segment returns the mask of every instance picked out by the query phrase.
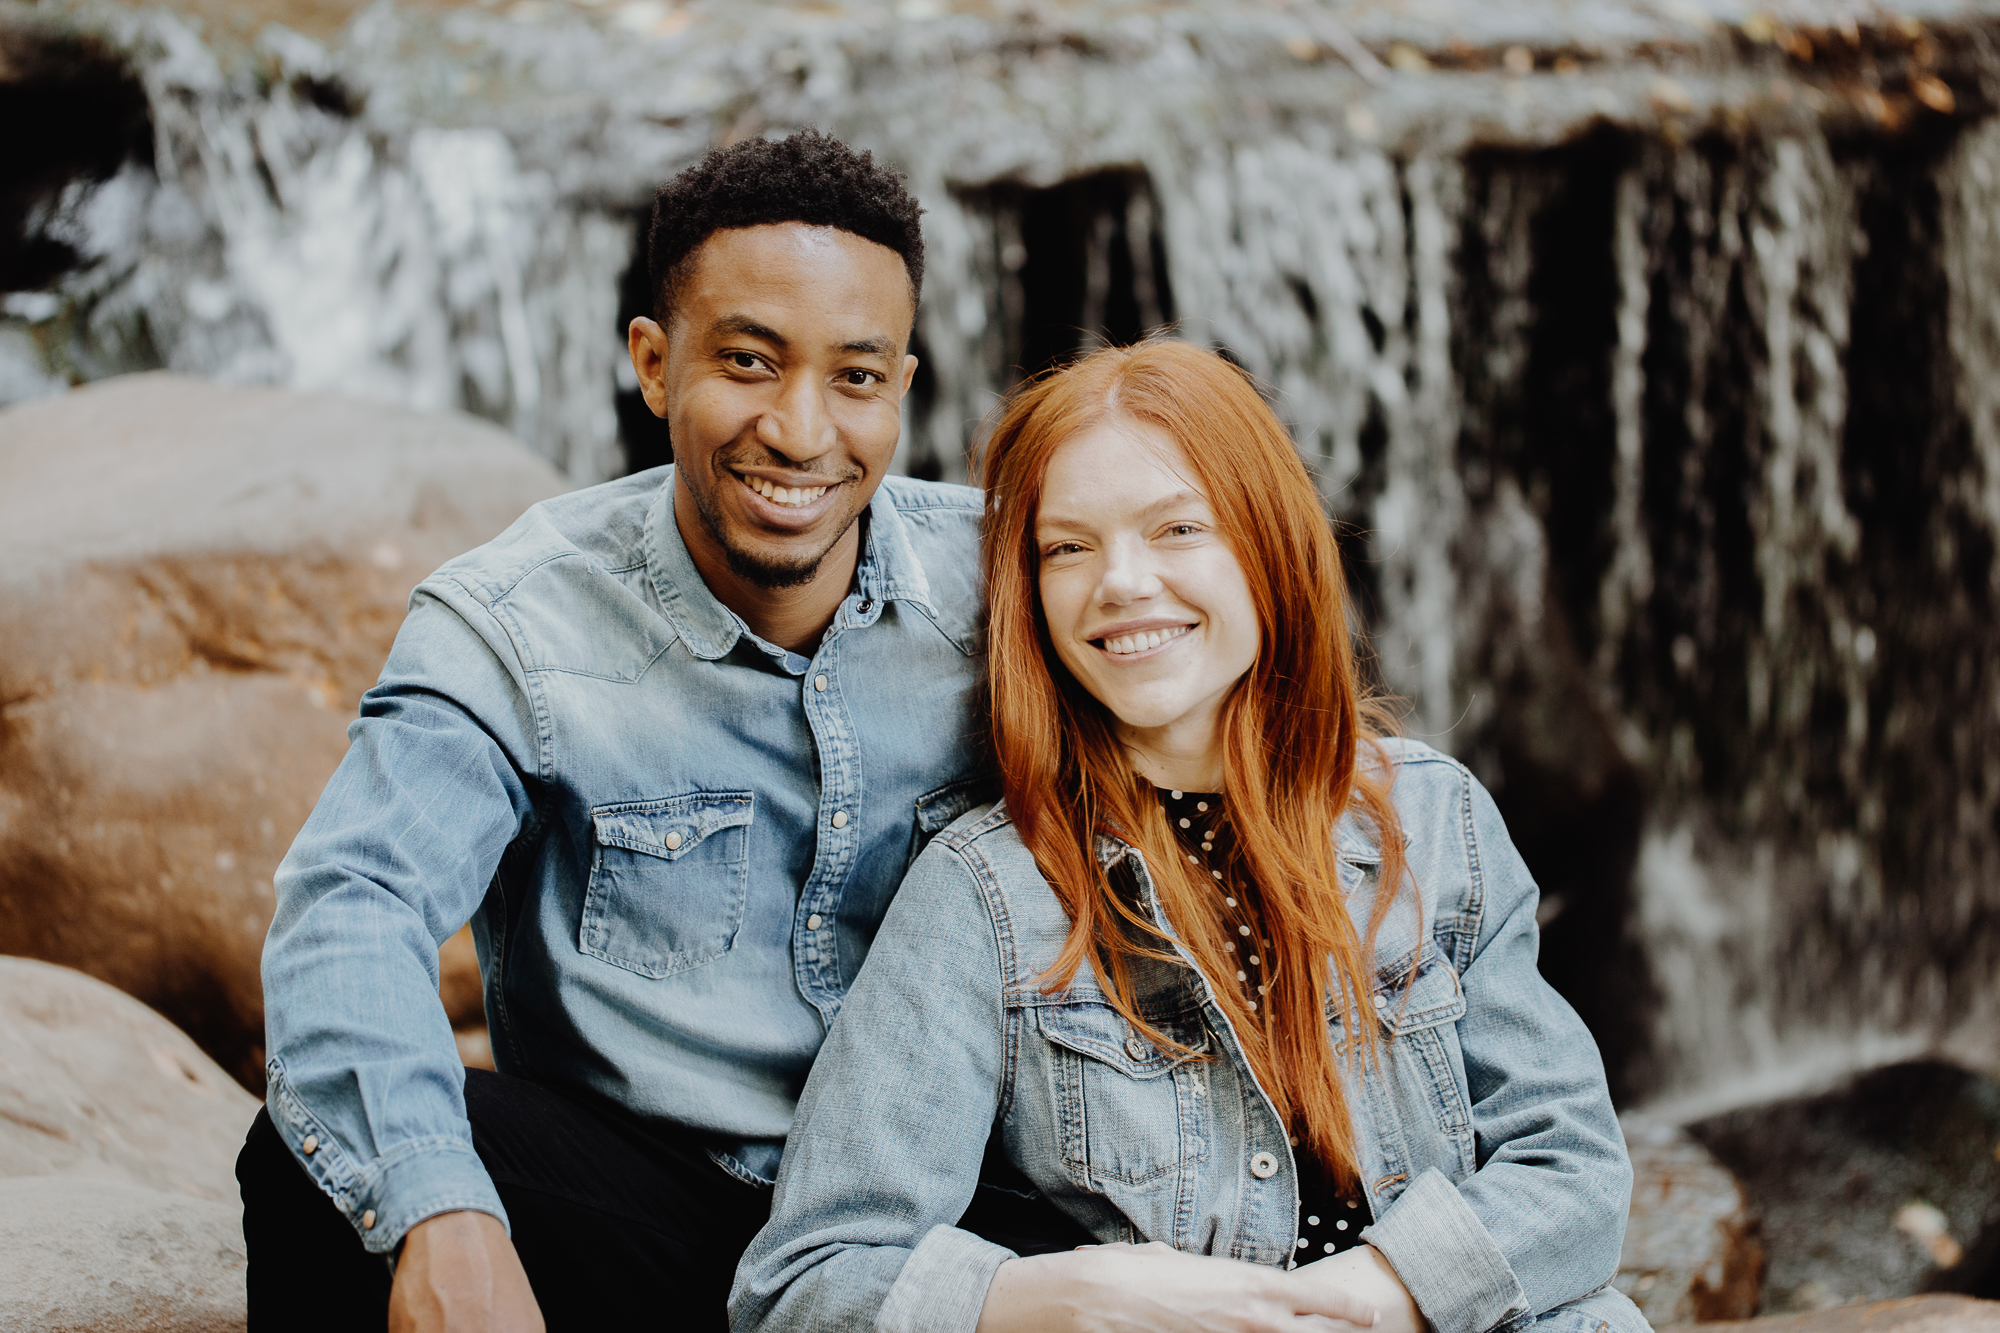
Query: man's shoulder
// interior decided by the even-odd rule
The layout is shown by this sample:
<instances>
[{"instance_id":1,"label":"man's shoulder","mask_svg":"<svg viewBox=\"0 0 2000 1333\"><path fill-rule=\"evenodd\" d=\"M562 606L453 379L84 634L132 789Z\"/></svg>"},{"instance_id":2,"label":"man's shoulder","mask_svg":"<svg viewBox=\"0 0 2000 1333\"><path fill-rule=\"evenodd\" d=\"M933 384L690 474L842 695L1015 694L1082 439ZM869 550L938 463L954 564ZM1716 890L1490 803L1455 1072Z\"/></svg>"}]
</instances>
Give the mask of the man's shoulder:
<instances>
[{"instance_id":1,"label":"man's shoulder","mask_svg":"<svg viewBox=\"0 0 2000 1333\"><path fill-rule=\"evenodd\" d=\"M899 519L911 557L922 570L928 605L941 630L963 646L976 641L979 604L979 532L983 503L982 493L971 487L895 476L884 478L881 491Z\"/></svg>"},{"instance_id":2,"label":"man's shoulder","mask_svg":"<svg viewBox=\"0 0 2000 1333\"><path fill-rule=\"evenodd\" d=\"M647 519L671 473L671 466L652 469L557 496L534 504L497 537L447 562L431 577L455 582L489 606L505 600L533 576L569 574L584 577L621 574L645 565Z\"/></svg>"}]
</instances>

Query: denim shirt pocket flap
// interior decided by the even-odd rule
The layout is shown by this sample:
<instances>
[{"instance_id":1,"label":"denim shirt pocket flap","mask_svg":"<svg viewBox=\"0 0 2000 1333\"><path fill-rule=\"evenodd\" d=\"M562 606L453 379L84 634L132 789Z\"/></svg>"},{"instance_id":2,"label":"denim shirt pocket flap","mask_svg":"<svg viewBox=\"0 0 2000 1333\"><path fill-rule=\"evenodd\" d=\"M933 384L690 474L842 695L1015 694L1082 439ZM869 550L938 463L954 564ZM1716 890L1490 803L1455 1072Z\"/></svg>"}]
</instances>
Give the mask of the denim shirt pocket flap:
<instances>
[{"instance_id":1,"label":"denim shirt pocket flap","mask_svg":"<svg viewBox=\"0 0 2000 1333\"><path fill-rule=\"evenodd\" d=\"M944 829L968 811L997 795L992 780L981 774L957 780L928 792L917 798L915 805L918 832L926 839Z\"/></svg>"},{"instance_id":2,"label":"denim shirt pocket flap","mask_svg":"<svg viewBox=\"0 0 2000 1333\"><path fill-rule=\"evenodd\" d=\"M1132 1027L1116 1009L1107 1004L1084 1002L1037 1006L1038 1020L1042 1033L1049 1042L1116 1069L1134 1079L1150 1079L1168 1073L1183 1061L1203 1055L1208 1047L1206 1030L1196 1020L1168 1018L1154 1020L1154 1026L1189 1049L1185 1055L1161 1048Z\"/></svg>"},{"instance_id":3,"label":"denim shirt pocket flap","mask_svg":"<svg viewBox=\"0 0 2000 1333\"><path fill-rule=\"evenodd\" d=\"M1427 941L1412 978L1408 963L1378 972L1377 1009L1385 1030L1398 1035L1455 1022L1465 1015L1467 1004L1458 976L1437 946Z\"/></svg>"},{"instance_id":4,"label":"denim shirt pocket flap","mask_svg":"<svg viewBox=\"0 0 2000 1333\"><path fill-rule=\"evenodd\" d=\"M600 807L591 812L597 841L603 846L621 848L673 861L685 856L711 836L726 829L748 826L752 821L753 795L747 792L698 793L655 801Z\"/></svg>"}]
</instances>

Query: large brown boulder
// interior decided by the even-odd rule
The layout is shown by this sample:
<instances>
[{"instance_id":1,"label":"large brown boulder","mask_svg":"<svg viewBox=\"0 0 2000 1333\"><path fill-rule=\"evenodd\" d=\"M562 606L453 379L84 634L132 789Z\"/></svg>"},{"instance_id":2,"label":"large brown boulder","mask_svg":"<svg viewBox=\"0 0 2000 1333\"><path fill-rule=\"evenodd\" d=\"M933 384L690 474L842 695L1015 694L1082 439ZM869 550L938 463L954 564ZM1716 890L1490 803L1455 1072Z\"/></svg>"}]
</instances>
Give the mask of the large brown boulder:
<instances>
[{"instance_id":1,"label":"large brown boulder","mask_svg":"<svg viewBox=\"0 0 2000 1333\"><path fill-rule=\"evenodd\" d=\"M162 374L125 377L0 411L0 951L69 964L112 983L165 1013L250 1087L261 1087L262 1002L257 958L272 909L272 872L342 754L359 695L375 680L415 582L446 559L496 534L530 504L564 489L555 471L497 428L461 415L423 414L363 401L266 389L231 389Z\"/></svg>"},{"instance_id":2,"label":"large brown boulder","mask_svg":"<svg viewBox=\"0 0 2000 1333\"><path fill-rule=\"evenodd\" d=\"M1698 1326L1702 1333L2000 1333L2000 1301L1982 1300L1960 1295L1934 1294L1753 1319L1711 1323ZM1661 1326L1658 1333L1694 1333L1695 1326Z\"/></svg>"},{"instance_id":3,"label":"large brown boulder","mask_svg":"<svg viewBox=\"0 0 2000 1333\"><path fill-rule=\"evenodd\" d=\"M1654 1326L1695 1321L1738 1320L1757 1314L1767 1259L1759 1224L1737 1179L1702 1146L1673 1125L1628 1119L1623 1125L1634 1171L1632 1204L1615 1285L1633 1299Z\"/></svg>"},{"instance_id":4,"label":"large brown boulder","mask_svg":"<svg viewBox=\"0 0 2000 1333\"><path fill-rule=\"evenodd\" d=\"M104 1333L216 1333L245 1326L244 1250L233 1164L258 1103L178 1029L130 997L79 972L32 960L0 957L0 1329Z\"/></svg>"}]
</instances>

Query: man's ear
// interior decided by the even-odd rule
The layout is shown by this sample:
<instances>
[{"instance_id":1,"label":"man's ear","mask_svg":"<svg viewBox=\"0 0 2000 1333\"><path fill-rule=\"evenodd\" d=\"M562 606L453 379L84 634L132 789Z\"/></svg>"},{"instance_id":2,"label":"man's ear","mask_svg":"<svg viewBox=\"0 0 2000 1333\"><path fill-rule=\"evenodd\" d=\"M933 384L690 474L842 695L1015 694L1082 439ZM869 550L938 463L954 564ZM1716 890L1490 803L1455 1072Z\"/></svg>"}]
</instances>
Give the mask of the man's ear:
<instances>
[{"instance_id":1,"label":"man's ear","mask_svg":"<svg viewBox=\"0 0 2000 1333\"><path fill-rule=\"evenodd\" d=\"M900 390L900 396L907 396L913 382L913 378L918 365L918 358L913 354L906 354L903 363Z\"/></svg>"},{"instance_id":2,"label":"man's ear","mask_svg":"<svg viewBox=\"0 0 2000 1333\"><path fill-rule=\"evenodd\" d=\"M644 316L634 317L628 327L628 349L643 397L650 410L658 417L664 418L668 415L665 375L669 349L667 333L658 322Z\"/></svg>"}]
</instances>

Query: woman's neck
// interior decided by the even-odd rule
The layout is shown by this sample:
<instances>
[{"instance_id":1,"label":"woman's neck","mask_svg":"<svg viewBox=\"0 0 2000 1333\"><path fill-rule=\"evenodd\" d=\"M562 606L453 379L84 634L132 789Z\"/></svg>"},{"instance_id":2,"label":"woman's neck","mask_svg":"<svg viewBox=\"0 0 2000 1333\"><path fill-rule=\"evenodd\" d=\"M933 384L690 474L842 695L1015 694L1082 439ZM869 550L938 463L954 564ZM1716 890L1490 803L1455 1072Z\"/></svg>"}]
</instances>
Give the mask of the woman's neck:
<instances>
[{"instance_id":1,"label":"woman's neck","mask_svg":"<svg viewBox=\"0 0 2000 1333\"><path fill-rule=\"evenodd\" d=\"M1215 716L1210 716L1193 725L1185 725L1185 720L1157 728L1137 728L1120 723L1117 728L1118 738L1125 748L1135 771L1156 786L1172 790L1216 792L1224 787L1223 751Z\"/></svg>"}]
</instances>

